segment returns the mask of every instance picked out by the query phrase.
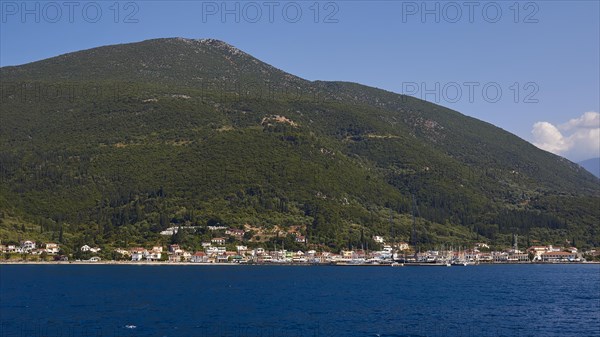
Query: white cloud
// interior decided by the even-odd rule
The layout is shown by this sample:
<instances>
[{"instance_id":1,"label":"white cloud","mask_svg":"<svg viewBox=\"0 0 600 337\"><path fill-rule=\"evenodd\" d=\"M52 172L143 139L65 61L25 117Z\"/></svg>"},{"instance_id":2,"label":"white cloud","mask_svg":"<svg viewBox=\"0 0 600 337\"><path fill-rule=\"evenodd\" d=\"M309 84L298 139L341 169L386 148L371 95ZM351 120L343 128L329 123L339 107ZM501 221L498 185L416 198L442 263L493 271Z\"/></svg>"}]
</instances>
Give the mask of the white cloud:
<instances>
[{"instance_id":1,"label":"white cloud","mask_svg":"<svg viewBox=\"0 0 600 337\"><path fill-rule=\"evenodd\" d=\"M532 133L534 137L534 145L544 150L557 154L561 154L566 151L569 147L566 143L565 139L561 132L552 124L548 122L538 122L533 125Z\"/></svg>"},{"instance_id":2,"label":"white cloud","mask_svg":"<svg viewBox=\"0 0 600 337\"><path fill-rule=\"evenodd\" d=\"M533 125L532 133L533 137L533 144L542 149L556 154L564 156L574 161L578 161L594 157L600 157L600 113L596 112L587 112L577 118L574 118L563 124L556 126L548 122L538 122Z\"/></svg>"},{"instance_id":3,"label":"white cloud","mask_svg":"<svg viewBox=\"0 0 600 337\"><path fill-rule=\"evenodd\" d=\"M565 130L569 130L581 128L592 129L596 129L596 130L600 128L600 113L596 112L587 112L578 118L572 119L568 122L559 126L560 129Z\"/></svg>"}]
</instances>

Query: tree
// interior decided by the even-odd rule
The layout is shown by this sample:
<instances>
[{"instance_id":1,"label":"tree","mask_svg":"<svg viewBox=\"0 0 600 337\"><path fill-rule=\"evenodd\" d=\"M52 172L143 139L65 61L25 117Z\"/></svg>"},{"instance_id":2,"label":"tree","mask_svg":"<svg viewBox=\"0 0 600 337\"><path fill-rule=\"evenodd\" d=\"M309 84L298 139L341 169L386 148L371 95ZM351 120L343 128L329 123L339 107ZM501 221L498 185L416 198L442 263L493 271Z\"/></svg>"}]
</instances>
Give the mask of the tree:
<instances>
[{"instance_id":1,"label":"tree","mask_svg":"<svg viewBox=\"0 0 600 337\"><path fill-rule=\"evenodd\" d=\"M251 230L250 230L246 232L245 232L243 236L243 237L245 240L249 240L255 235L255 231Z\"/></svg>"},{"instance_id":2,"label":"tree","mask_svg":"<svg viewBox=\"0 0 600 337\"><path fill-rule=\"evenodd\" d=\"M171 238L171 244L180 244L184 242L185 238L185 231L183 230L181 225L177 228L176 232L174 232Z\"/></svg>"},{"instance_id":3,"label":"tree","mask_svg":"<svg viewBox=\"0 0 600 337\"><path fill-rule=\"evenodd\" d=\"M72 249L70 247L66 246L62 245L64 246L61 246L59 251L58 254L61 255L72 255Z\"/></svg>"},{"instance_id":4,"label":"tree","mask_svg":"<svg viewBox=\"0 0 600 337\"><path fill-rule=\"evenodd\" d=\"M168 218L166 214L161 212L159 217L159 221L160 227L161 230L167 228L169 224L169 222Z\"/></svg>"}]
</instances>

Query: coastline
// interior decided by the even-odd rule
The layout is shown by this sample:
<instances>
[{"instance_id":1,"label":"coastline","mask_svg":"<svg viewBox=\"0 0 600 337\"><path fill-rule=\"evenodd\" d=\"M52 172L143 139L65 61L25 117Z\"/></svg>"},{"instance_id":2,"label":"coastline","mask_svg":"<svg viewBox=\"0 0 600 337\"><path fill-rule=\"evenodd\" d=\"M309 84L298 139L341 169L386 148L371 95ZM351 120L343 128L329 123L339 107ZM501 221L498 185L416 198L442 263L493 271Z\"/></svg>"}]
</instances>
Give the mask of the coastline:
<instances>
[{"instance_id":1,"label":"coastline","mask_svg":"<svg viewBox=\"0 0 600 337\"><path fill-rule=\"evenodd\" d=\"M392 265L358 265L346 264L320 263L315 264L307 263L290 263L286 264L280 263L206 263L180 262L147 262L115 261L100 261L96 262L84 261L10 261L0 261L0 266L3 265L120 265L143 266L303 266L307 267L322 266L344 266L367 267L389 267ZM518 265L600 265L600 261L590 261L586 262L557 262L513 263L481 263L476 265L462 266L463 268L482 266L495 266ZM397 267L410 267L410 265L394 266ZM456 267L462 267L460 266L453 266Z\"/></svg>"},{"instance_id":2,"label":"coastline","mask_svg":"<svg viewBox=\"0 0 600 337\"><path fill-rule=\"evenodd\" d=\"M179 262L141 262L119 261L100 261L96 262L84 261L16 261L14 262L0 261L0 265L122 265L145 266L193 266L197 265L204 266L236 266L241 264L233 263L201 263Z\"/></svg>"}]
</instances>

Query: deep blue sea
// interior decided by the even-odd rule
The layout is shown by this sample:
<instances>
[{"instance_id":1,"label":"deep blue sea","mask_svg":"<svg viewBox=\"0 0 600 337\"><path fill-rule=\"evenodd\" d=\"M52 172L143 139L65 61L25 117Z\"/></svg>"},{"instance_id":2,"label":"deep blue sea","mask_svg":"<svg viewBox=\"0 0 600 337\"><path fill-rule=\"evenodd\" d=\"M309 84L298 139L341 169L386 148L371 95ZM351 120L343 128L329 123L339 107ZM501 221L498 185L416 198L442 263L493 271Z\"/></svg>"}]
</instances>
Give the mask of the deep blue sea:
<instances>
[{"instance_id":1,"label":"deep blue sea","mask_svg":"<svg viewBox=\"0 0 600 337\"><path fill-rule=\"evenodd\" d=\"M507 265L452 267L329 267L261 266L148 266L122 265L0 265L0 336L267 336L271 337L288 336L518 336L576 336L587 337L600 336L600 265Z\"/></svg>"}]
</instances>

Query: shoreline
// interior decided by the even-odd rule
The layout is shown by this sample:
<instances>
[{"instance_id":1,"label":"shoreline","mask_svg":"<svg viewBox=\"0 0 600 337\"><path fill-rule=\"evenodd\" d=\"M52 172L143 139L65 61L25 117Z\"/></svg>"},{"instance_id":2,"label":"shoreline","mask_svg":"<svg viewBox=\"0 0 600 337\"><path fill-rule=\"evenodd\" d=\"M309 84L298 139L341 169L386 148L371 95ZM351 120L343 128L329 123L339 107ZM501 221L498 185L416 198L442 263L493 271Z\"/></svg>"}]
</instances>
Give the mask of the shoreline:
<instances>
[{"instance_id":1,"label":"shoreline","mask_svg":"<svg viewBox=\"0 0 600 337\"><path fill-rule=\"evenodd\" d=\"M12 262L6 261L0 261L0 266L3 265L108 265L153 266L303 266L308 267L331 266L377 267L391 267L392 265L383 264L381 265L344 264L326 263L290 263L286 264L270 263L205 263L183 262L142 262L120 261L100 261L96 262L86 261L16 261ZM481 263L476 265L462 266L452 266L455 267L467 267L487 266L526 265L600 265L600 261L590 261L588 262L551 262L519 263ZM402 266L393 266L396 267L412 267L409 263ZM424 267L428 267L426 264Z\"/></svg>"}]
</instances>

